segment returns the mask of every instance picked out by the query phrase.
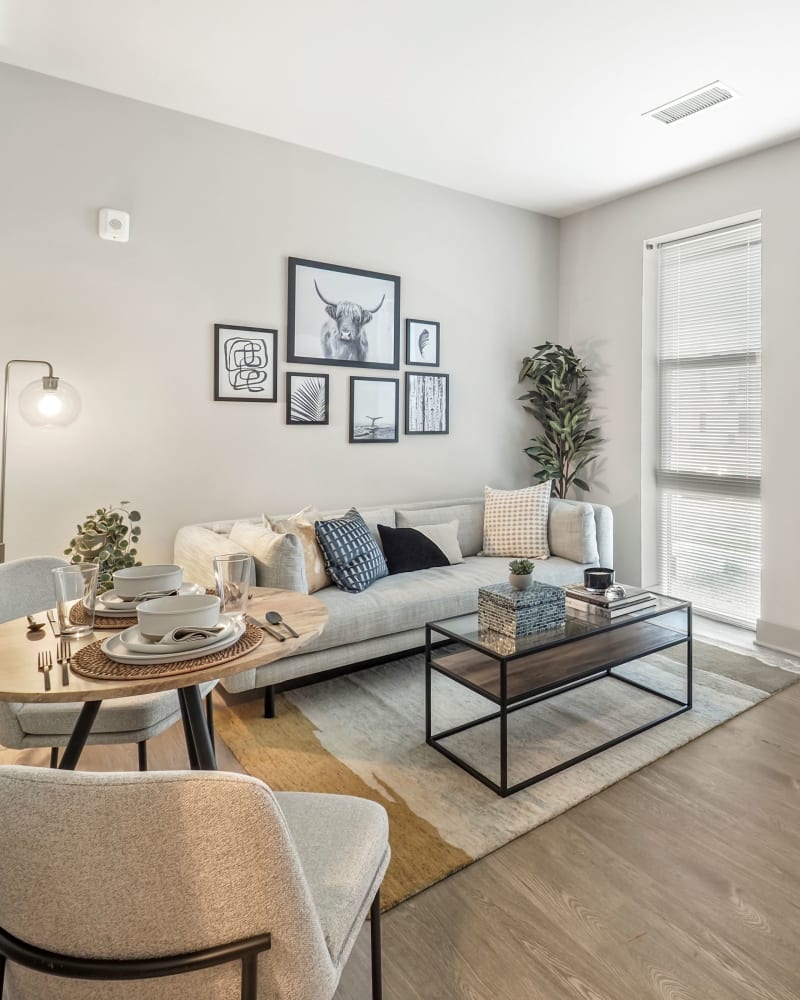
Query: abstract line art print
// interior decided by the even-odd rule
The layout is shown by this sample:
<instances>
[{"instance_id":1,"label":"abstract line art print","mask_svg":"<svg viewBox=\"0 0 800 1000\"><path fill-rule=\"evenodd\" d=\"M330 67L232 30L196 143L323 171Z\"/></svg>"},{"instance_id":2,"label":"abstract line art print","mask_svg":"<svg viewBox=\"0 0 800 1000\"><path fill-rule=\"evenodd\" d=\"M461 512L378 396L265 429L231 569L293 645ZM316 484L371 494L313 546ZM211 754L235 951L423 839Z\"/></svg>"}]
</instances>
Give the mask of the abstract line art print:
<instances>
[{"instance_id":1,"label":"abstract line art print","mask_svg":"<svg viewBox=\"0 0 800 1000\"><path fill-rule=\"evenodd\" d=\"M405 376L406 390L405 434L449 434L449 374L419 374L406 372Z\"/></svg>"},{"instance_id":2,"label":"abstract line art print","mask_svg":"<svg viewBox=\"0 0 800 1000\"><path fill-rule=\"evenodd\" d=\"M214 324L214 401L277 402L277 331L268 329Z\"/></svg>"}]
</instances>

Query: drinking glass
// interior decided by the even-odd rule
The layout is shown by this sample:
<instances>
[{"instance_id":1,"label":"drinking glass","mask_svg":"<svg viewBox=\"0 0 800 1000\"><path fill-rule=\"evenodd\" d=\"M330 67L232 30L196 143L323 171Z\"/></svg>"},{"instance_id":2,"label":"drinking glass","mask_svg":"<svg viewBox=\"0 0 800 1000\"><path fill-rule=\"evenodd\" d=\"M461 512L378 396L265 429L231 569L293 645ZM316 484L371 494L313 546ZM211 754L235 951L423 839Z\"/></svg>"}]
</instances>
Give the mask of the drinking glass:
<instances>
[{"instance_id":1,"label":"drinking glass","mask_svg":"<svg viewBox=\"0 0 800 1000\"><path fill-rule=\"evenodd\" d=\"M213 562L216 589L221 602L220 612L233 615L237 621L243 621L247 608L249 591L251 584L251 575L252 557L246 553L236 553L214 557Z\"/></svg>"},{"instance_id":2,"label":"drinking glass","mask_svg":"<svg viewBox=\"0 0 800 1000\"><path fill-rule=\"evenodd\" d=\"M92 634L94 626L96 591L98 571L97 563L80 563L52 569L59 629L60 635L72 638L81 638ZM72 620L72 609L82 604L82 621L78 623Z\"/></svg>"}]
</instances>

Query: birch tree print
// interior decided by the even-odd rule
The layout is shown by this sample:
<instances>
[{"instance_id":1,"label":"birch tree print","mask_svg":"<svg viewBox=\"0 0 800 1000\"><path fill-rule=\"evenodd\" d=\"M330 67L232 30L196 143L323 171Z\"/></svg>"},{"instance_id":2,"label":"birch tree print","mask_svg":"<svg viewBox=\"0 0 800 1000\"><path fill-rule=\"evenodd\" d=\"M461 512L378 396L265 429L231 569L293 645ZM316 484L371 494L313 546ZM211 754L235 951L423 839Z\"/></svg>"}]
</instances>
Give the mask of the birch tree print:
<instances>
[{"instance_id":1,"label":"birch tree print","mask_svg":"<svg viewBox=\"0 0 800 1000\"><path fill-rule=\"evenodd\" d=\"M406 373L406 434L447 434L449 430L449 375L438 374L428 375Z\"/></svg>"}]
</instances>

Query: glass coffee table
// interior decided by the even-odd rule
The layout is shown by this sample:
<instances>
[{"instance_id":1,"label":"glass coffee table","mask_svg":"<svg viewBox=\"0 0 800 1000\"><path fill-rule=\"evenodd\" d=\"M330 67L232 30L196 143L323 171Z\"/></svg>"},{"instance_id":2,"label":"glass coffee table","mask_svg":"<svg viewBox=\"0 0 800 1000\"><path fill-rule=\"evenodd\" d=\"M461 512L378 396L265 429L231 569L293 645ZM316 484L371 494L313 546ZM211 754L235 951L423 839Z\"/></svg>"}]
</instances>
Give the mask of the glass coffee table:
<instances>
[{"instance_id":1,"label":"glass coffee table","mask_svg":"<svg viewBox=\"0 0 800 1000\"><path fill-rule=\"evenodd\" d=\"M692 614L690 602L656 594L656 606L605 622L567 616L566 624L514 640L488 630L479 630L477 614L468 614L426 624L426 742L502 797L508 796L681 714L692 708ZM509 783L509 716L517 711L606 679L647 692L660 709L657 715L516 782ZM433 733L433 672L473 692L496 707L491 712ZM660 690L621 672L620 668L650 654L685 645L685 687L680 697ZM499 728L499 782L454 749L452 738L483 726ZM535 725L531 726L530 740L536 741Z\"/></svg>"}]
</instances>

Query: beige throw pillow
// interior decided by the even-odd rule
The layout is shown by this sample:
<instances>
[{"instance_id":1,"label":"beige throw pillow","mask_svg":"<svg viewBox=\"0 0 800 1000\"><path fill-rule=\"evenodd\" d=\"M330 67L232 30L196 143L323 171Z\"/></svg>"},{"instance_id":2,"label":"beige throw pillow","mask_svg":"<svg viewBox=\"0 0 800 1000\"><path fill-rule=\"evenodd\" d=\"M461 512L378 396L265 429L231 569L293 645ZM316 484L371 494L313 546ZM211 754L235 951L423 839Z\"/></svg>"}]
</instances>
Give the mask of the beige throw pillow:
<instances>
[{"instance_id":1,"label":"beige throw pillow","mask_svg":"<svg viewBox=\"0 0 800 1000\"><path fill-rule=\"evenodd\" d=\"M498 490L485 486L485 506L483 554L487 556L516 558L549 559L548 536L548 513L551 485L550 481L539 485L514 491Z\"/></svg>"},{"instance_id":2,"label":"beige throw pillow","mask_svg":"<svg viewBox=\"0 0 800 1000\"><path fill-rule=\"evenodd\" d=\"M316 537L314 523L319 516L310 505L288 518L276 519L264 518L265 526L280 534L292 534L298 537L302 546L305 565L305 574L309 594L333 585L332 581L325 569L324 557Z\"/></svg>"}]
</instances>

